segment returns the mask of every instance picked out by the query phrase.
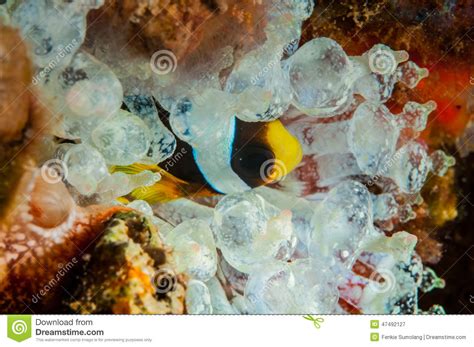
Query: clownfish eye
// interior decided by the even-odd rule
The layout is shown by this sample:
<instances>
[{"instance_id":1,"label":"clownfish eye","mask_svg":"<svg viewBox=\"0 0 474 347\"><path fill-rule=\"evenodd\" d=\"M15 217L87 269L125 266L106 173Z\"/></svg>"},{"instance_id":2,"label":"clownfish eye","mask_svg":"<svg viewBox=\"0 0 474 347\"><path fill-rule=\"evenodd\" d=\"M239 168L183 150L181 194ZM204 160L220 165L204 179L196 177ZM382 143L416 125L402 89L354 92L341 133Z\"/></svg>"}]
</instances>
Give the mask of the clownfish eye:
<instances>
[{"instance_id":1,"label":"clownfish eye","mask_svg":"<svg viewBox=\"0 0 474 347\"><path fill-rule=\"evenodd\" d=\"M274 155L273 152L263 147L257 146L245 146L239 151L235 155L232 160L232 166L234 170L237 174L243 178L252 179L261 179L261 172L264 165L266 166L269 161L274 159Z\"/></svg>"}]
</instances>

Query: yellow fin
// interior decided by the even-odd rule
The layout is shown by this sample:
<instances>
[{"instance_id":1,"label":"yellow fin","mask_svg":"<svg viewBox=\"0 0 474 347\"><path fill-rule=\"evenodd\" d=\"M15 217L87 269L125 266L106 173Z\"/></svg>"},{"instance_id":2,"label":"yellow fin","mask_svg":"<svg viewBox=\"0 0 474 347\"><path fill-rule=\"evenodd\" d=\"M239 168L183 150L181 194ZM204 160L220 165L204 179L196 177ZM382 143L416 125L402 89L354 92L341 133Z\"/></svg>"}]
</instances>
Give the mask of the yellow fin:
<instances>
[{"instance_id":1,"label":"yellow fin","mask_svg":"<svg viewBox=\"0 0 474 347\"><path fill-rule=\"evenodd\" d=\"M127 174L131 174L131 175L140 173L141 172L146 170L154 172L158 172L163 171L159 166L151 164L147 164L135 163L134 164L126 166L111 166L110 169L111 173L118 172L122 172Z\"/></svg>"},{"instance_id":2,"label":"yellow fin","mask_svg":"<svg viewBox=\"0 0 474 347\"><path fill-rule=\"evenodd\" d=\"M123 197L120 197L116 198L117 201L123 204L128 204L130 202L127 198Z\"/></svg>"},{"instance_id":3,"label":"yellow fin","mask_svg":"<svg viewBox=\"0 0 474 347\"><path fill-rule=\"evenodd\" d=\"M159 202L165 202L173 199L173 197L169 195L162 189L164 185L160 185L154 184L156 185L146 187L142 187L138 188L131 192L130 196L135 200L144 200L151 204Z\"/></svg>"},{"instance_id":4,"label":"yellow fin","mask_svg":"<svg viewBox=\"0 0 474 347\"><path fill-rule=\"evenodd\" d=\"M151 204L159 202L165 202L173 200L187 195L186 191L183 190L183 186L179 181L166 180L162 180L151 186L141 187L137 188L130 193L127 198L133 197L131 200L144 200Z\"/></svg>"},{"instance_id":5,"label":"yellow fin","mask_svg":"<svg viewBox=\"0 0 474 347\"><path fill-rule=\"evenodd\" d=\"M124 199L121 201L144 200L151 204L173 200L187 195L186 187L189 183L174 176L168 172L160 168L158 165L136 163L128 166L113 166L109 169L112 173L117 172L122 172L126 174L133 175L137 174L146 170L160 173L161 177L161 180L151 186L138 187L125 197L122 197L117 200Z\"/></svg>"}]
</instances>

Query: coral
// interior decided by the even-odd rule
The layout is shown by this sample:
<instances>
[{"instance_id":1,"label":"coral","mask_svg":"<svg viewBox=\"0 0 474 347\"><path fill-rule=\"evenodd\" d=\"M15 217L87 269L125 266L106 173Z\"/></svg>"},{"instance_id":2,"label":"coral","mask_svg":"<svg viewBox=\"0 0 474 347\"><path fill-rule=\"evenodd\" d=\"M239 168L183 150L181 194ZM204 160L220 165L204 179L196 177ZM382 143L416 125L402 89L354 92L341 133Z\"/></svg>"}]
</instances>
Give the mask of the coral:
<instances>
[{"instance_id":1,"label":"coral","mask_svg":"<svg viewBox=\"0 0 474 347\"><path fill-rule=\"evenodd\" d=\"M0 34L2 37L0 44L0 139L1 143L19 139L29 117L31 95L29 91L24 89L30 84L32 73L27 51L25 45L16 29L4 26L0 22Z\"/></svg>"},{"instance_id":2,"label":"coral","mask_svg":"<svg viewBox=\"0 0 474 347\"><path fill-rule=\"evenodd\" d=\"M163 244L156 229L147 218L133 212L123 212L114 215L110 220L99 241L89 255L85 265L85 269L79 280L79 286L72 296L76 299L69 303L72 310L78 313L111 313L134 314L140 313L159 314L172 313L176 314L184 312L184 299L186 288L186 276L177 274L171 261L171 253Z\"/></svg>"},{"instance_id":3,"label":"coral","mask_svg":"<svg viewBox=\"0 0 474 347\"><path fill-rule=\"evenodd\" d=\"M40 169L32 169L25 172L14 194L14 199L2 220L0 227L0 271L2 299L0 303L2 311L11 312L23 311L27 306L39 310L59 310L61 305L62 288L61 283L67 280L68 272L80 262L82 254L99 236L102 230L101 224L118 208L96 207L92 206L86 209L78 207L61 181L52 181L42 174Z\"/></svg>"}]
</instances>

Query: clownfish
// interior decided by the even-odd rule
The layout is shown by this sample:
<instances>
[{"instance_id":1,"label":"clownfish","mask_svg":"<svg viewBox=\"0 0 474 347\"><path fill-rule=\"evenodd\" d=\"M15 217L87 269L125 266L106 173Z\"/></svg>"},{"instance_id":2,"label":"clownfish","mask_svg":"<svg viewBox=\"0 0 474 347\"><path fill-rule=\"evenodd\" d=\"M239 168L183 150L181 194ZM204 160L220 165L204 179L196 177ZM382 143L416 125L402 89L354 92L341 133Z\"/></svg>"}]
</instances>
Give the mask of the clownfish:
<instances>
[{"instance_id":1,"label":"clownfish","mask_svg":"<svg viewBox=\"0 0 474 347\"><path fill-rule=\"evenodd\" d=\"M110 172L121 172L132 175L147 170L161 174L161 180L150 186L137 188L127 195L119 199L122 203L134 200L144 200L151 204L159 202L165 202L184 197L203 197L229 193L216 188L223 185L219 180L230 180L230 182L225 182L225 186L238 187L233 190L245 190L279 181L285 175L293 170L301 162L303 154L301 146L296 137L289 132L279 120L267 122L244 122L235 117L234 122L230 156L228 160L228 164L235 175L221 177L214 175L212 179L205 172L199 161L193 148L187 143L176 137L176 149L173 157L158 164L146 164L138 163L127 166L113 166ZM166 127L173 132L167 115L160 117Z\"/></svg>"}]
</instances>

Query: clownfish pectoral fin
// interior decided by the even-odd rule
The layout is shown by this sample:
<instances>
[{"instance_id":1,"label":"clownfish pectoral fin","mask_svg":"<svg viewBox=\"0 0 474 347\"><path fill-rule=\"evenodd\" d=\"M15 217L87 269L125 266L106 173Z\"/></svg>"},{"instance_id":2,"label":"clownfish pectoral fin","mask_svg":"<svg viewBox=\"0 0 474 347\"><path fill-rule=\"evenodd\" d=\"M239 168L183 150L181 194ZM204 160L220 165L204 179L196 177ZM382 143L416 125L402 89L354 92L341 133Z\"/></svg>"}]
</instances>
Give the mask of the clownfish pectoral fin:
<instances>
[{"instance_id":1,"label":"clownfish pectoral fin","mask_svg":"<svg viewBox=\"0 0 474 347\"><path fill-rule=\"evenodd\" d=\"M110 168L110 172L122 172L130 175L134 175L147 170L150 171L159 173L161 177L160 181L150 186L138 187L125 197L121 197L122 201L144 200L151 204L161 202L165 202L183 197L187 195L188 182L182 180L174 176L168 172L162 169L157 165L153 165L136 163L128 166L114 166Z\"/></svg>"}]
</instances>

